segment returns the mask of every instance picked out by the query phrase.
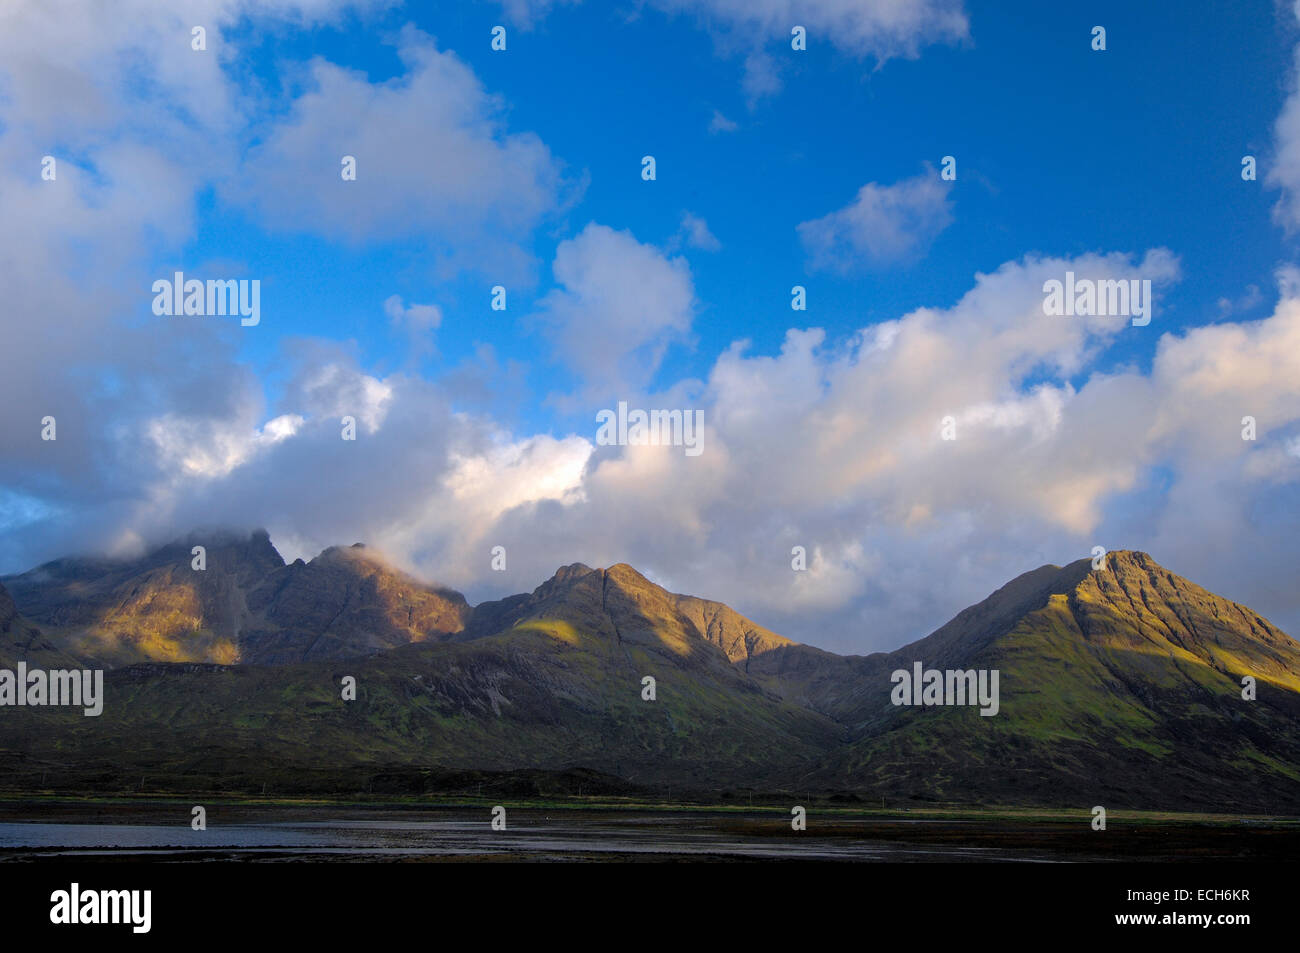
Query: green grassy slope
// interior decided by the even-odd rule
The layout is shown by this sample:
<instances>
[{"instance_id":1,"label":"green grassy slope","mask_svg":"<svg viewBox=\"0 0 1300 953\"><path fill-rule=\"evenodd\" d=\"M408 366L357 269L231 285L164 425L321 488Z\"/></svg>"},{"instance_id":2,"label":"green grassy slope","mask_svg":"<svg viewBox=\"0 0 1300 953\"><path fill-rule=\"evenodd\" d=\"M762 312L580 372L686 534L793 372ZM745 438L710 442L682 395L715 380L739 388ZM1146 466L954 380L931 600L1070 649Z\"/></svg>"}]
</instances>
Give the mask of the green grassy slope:
<instances>
[{"instance_id":1,"label":"green grassy slope","mask_svg":"<svg viewBox=\"0 0 1300 953\"><path fill-rule=\"evenodd\" d=\"M1168 572L1143 553L1110 553L1106 571L1094 572L1087 561L1028 572L924 639L891 653L845 658L787 641L717 603L667 593L624 564L601 570L569 565L533 592L477 607L461 630L360 658L315 660L277 666L137 665L109 672L105 715L95 720L61 710L0 711L0 785L19 790L68 784L99 792L129 788L145 777L170 790L273 786L336 792L354 790L359 778L402 771L597 771L645 788L848 792L873 801L1070 805L1300 814L1300 645L1254 613ZM901 707L890 704L890 673L919 661L927 668L998 669L1001 711L983 718L975 707ZM340 699L342 677L357 678L357 701ZM1243 675L1257 678L1258 698L1241 699ZM656 701L641 699L645 675L656 678Z\"/></svg>"},{"instance_id":2,"label":"green grassy slope","mask_svg":"<svg viewBox=\"0 0 1300 953\"><path fill-rule=\"evenodd\" d=\"M950 628L879 660L872 675L881 688L849 751L829 758L820 776L832 784L878 790L883 796L1060 804L1071 799L1105 805L1216 806L1222 810L1300 808L1300 645L1253 613L1167 572L1144 553L1110 553L1106 571L1091 572L1088 560L1064 568L1040 591L1043 604L989 628L971 624L979 633L968 638ZM983 718L975 708L895 707L886 700L889 672L920 660L928 667L1000 670L1000 712ZM1257 679L1257 699L1243 700L1241 678L1249 674Z\"/></svg>"},{"instance_id":3,"label":"green grassy slope","mask_svg":"<svg viewBox=\"0 0 1300 953\"><path fill-rule=\"evenodd\" d=\"M411 645L368 658L281 666L135 666L108 673L105 715L87 719L67 712L27 710L8 712L0 764L13 778L98 778L101 784L130 783L140 773L166 777L173 786L217 784L235 777L283 779L297 771L343 772L359 766L411 766L497 770L590 768L649 785L677 784L706 790L739 777L752 785L779 785L810 768L843 734L838 724L763 691L734 667L720 648L689 633L639 574L617 569L588 572L538 602L506 631L465 642ZM348 703L339 697L342 677L356 677L359 697ZM656 700L642 700L644 675L656 678Z\"/></svg>"}]
</instances>

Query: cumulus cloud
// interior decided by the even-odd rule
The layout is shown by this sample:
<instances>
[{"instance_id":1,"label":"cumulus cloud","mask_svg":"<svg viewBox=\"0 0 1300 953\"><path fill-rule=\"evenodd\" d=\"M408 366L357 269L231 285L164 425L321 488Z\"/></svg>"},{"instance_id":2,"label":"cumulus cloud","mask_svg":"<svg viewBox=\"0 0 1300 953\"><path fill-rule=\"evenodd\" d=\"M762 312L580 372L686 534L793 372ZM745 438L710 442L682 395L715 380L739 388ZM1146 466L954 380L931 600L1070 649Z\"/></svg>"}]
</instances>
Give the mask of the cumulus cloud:
<instances>
[{"instance_id":1,"label":"cumulus cloud","mask_svg":"<svg viewBox=\"0 0 1300 953\"><path fill-rule=\"evenodd\" d=\"M237 175L253 121L269 104L247 98L227 69L240 53L229 40L232 26L318 25L348 12L382 9L389 0L197 0L177 9L144 0L89 6L69 0L11 0L0 9L0 219L23 226L0 230L0 325L6 343L0 382L0 494L6 530L26 525L30 536L5 539L5 564L18 566L36 556L104 547L107 540L170 532L171 509L153 506L155 494L245 471L275 445L298 446L314 426L312 414L356 412L363 432L383 420L382 386L328 379L330 359L303 350L298 360L322 362L290 387L293 407L281 411L265 405L264 383L239 357L243 343L237 321L156 319L148 310L152 280L187 268L181 251L194 236L197 199L204 188ZM548 207L549 156L533 137L504 133L494 118L499 107L464 67L420 36L404 33L409 72L368 99L351 73L337 80L358 104L401 111L403 83L442 85L444 127L461 149L449 162L488 163L496 174L535 168L537 176L487 195L489 211L467 220L466 247L496 202L508 231ZM433 305L402 308L403 327L428 333L437 322ZM282 145L290 135L273 122L256 130ZM45 416L56 418L58 440L39 439ZM207 50L191 49L191 28L205 26ZM310 100L283 115L311 118ZM42 178L44 155L55 159L53 178ZM221 267L238 275L247 263L230 260ZM325 396L353 388L332 407ZM327 156L336 178L338 156Z\"/></svg>"},{"instance_id":2,"label":"cumulus cloud","mask_svg":"<svg viewBox=\"0 0 1300 953\"><path fill-rule=\"evenodd\" d=\"M414 304L405 306L400 295L392 295L384 301L384 310L394 324L419 332L436 330L440 326L442 318L441 310L436 305Z\"/></svg>"},{"instance_id":3,"label":"cumulus cloud","mask_svg":"<svg viewBox=\"0 0 1300 953\"><path fill-rule=\"evenodd\" d=\"M661 447L593 448L588 436L510 435L484 419L453 413L444 394L415 378L367 376L343 352L312 350L293 359L299 369L274 418L258 427L256 413L232 415L245 440L172 430L146 505L130 514L133 529L144 519L184 521L219 513L269 525L298 547L364 538L426 576L467 587L477 598L532 586L565 561L631 561L668 586L730 601L781 632L842 650L884 649L926 632L1018 571L1087 553L1093 545L1146 546L1178 571L1183 546L1170 546L1171 559L1152 543L1205 536L1220 556L1252 545L1249 521L1234 527L1243 487L1294 483L1300 461L1276 448L1296 434L1300 301L1285 299L1269 319L1163 336L1151 372L1092 373L1077 387L1069 382L1120 334L1146 333L1119 317L1049 317L1042 313L1043 282L1070 269L1081 277L1150 278L1159 286L1177 279L1177 260L1159 249L1136 261L1120 254L1018 261L978 278L970 292L948 309L921 309L833 343L819 329L791 329L778 355L753 354L739 341L717 359L703 392L708 452L694 459ZM1162 466L1180 474L1173 493L1198 504L1193 515L1149 492L1149 474ZM512 569L499 580L486 579L478 564L493 545L506 545ZM1241 407L1260 415L1262 457L1239 439ZM1140 533L1117 515L1133 498L1155 509ZM355 445L339 440L338 417L348 411L365 424ZM810 555L807 573L790 571L790 548L800 544ZM956 418L957 440L941 439L942 417ZM1237 489L1212 507L1209 499L1233 484ZM626 250L646 249L623 235Z\"/></svg>"},{"instance_id":4,"label":"cumulus cloud","mask_svg":"<svg viewBox=\"0 0 1300 953\"><path fill-rule=\"evenodd\" d=\"M559 163L535 133L506 131L501 116L502 105L455 54L438 50L430 37L409 26L401 32L398 52L406 73L385 83L372 83L362 74L316 58L310 68L310 89L297 98L288 117L274 122L226 191L230 199L246 205L269 227L281 230L318 231L352 242L417 236L431 240L430 252L447 269L471 267L495 274L524 275L532 261L522 242L542 219L557 210L568 195ZM344 156L355 158L356 180L342 179Z\"/></svg>"},{"instance_id":5,"label":"cumulus cloud","mask_svg":"<svg viewBox=\"0 0 1300 953\"><path fill-rule=\"evenodd\" d=\"M253 10L250 4L225 0L198 0L183 11L140 0L89 6L69 0L14 0L0 7L0 220L21 225L0 230L0 291L6 363L0 378L0 403L16 411L0 416L1 478L13 481L37 471L49 484L80 480L94 461L118 457L114 434L95 424L160 398L186 408L210 384L210 404L224 412L230 385L242 379L238 371L219 384L198 367L186 381L151 380L153 372L188 360L192 354L229 355L232 342L213 326L182 334L167 326L145 333L133 320L153 276L144 265L148 254L184 241L193 233L195 192L201 182L226 173L234 163L232 151L213 147L243 122L242 103L224 75L221 29ZM345 4L286 0L259 6L262 17L306 19L335 15ZM63 440L42 444L32 422L47 414L61 422ZM192 51L189 32L196 21L208 25L209 49ZM53 158L52 179L42 178L43 156Z\"/></svg>"},{"instance_id":6,"label":"cumulus cloud","mask_svg":"<svg viewBox=\"0 0 1300 953\"><path fill-rule=\"evenodd\" d=\"M1070 269L1080 277L1177 281L1178 259L1157 248L1139 259L1119 254L1023 259L977 277L970 291L947 309L921 308L838 341L818 329L790 329L778 353L757 354L742 340L720 354L693 404L705 410L706 453L694 458L668 447L594 447L588 432L560 436L509 432L489 418L455 411L445 390L413 376L371 376L337 345L303 341L285 357L294 373L275 407L235 401L218 417L175 413L154 418L134 491L78 511L79 531L98 526L101 539L149 538L219 519L237 525L266 524L291 557L338 541L366 540L420 575L465 588L476 599L532 588L563 563L630 561L670 588L722 599L786 635L844 651L883 650L924 634L1022 570L1086 555L1093 545L1145 548L1169 565L1289 623L1300 616L1284 559L1249 560L1262 532L1278 554L1294 551L1284 516L1300 473L1300 459L1288 451L1300 436L1300 298L1284 296L1268 319L1160 334L1160 308L1148 328L1134 328L1125 316L1045 316L1042 284ZM632 264L623 274L678 275L669 260L626 234L592 225L570 243L558 268L566 307L585 306L632 324L649 319L614 300L603 276L612 258ZM1162 334L1150 369L1097 370L1099 359L1120 335ZM486 573L487 553L498 544L509 553L509 573ZM1261 422L1256 444L1240 440L1240 418L1250 412ZM339 419L346 412L359 420L357 441L340 440ZM793 546L807 549L807 572L790 570ZM49 548L46 525L16 535ZM957 440L943 440L941 421L954 417Z\"/></svg>"},{"instance_id":7,"label":"cumulus cloud","mask_svg":"<svg viewBox=\"0 0 1300 953\"><path fill-rule=\"evenodd\" d=\"M916 177L885 186L873 182L863 185L850 205L826 215L800 224L797 230L812 269L847 272L863 268L875 268L916 259L926 251L931 243L952 221L952 207L949 195L951 183L943 181L930 169Z\"/></svg>"},{"instance_id":8,"label":"cumulus cloud","mask_svg":"<svg viewBox=\"0 0 1300 953\"><path fill-rule=\"evenodd\" d=\"M592 458L581 505L542 507L507 523L515 535L545 540L547 555L563 548L597 555L596 563L627 559L678 591L710 591L786 634L843 650L885 649L927 632L1019 571L1087 555L1093 546L1147 548L1168 565L1274 614L1286 626L1300 609L1294 597L1280 597L1287 570L1270 571L1252 558L1262 523L1285 521L1285 498L1268 495L1300 478L1287 438L1300 430L1295 334L1300 331L1300 301L1285 298L1267 320L1163 335L1150 373L1088 371L1117 335L1148 333L1119 318L1050 318L1042 313L1042 283L1067 270L1094 277L1151 278L1158 286L1177 279L1177 261L1158 249L1137 261L1118 255L1016 261L982 277L962 300L948 310L921 309L836 345L815 329L790 331L779 355L750 355L742 341L717 360L703 396L710 449L696 461L656 448L629 448L617 456ZM1269 424L1258 445L1240 440L1240 416L1253 406ZM790 571L790 549L799 544L813 556L806 575ZM1264 526L1279 551L1291 551L1282 528ZM941 419L955 417L957 440L941 439Z\"/></svg>"},{"instance_id":9,"label":"cumulus cloud","mask_svg":"<svg viewBox=\"0 0 1300 953\"><path fill-rule=\"evenodd\" d=\"M237 526L266 525L276 542L292 541L286 558L309 558L326 545L362 540L381 549L402 567L453 585L469 586L487 571L490 547L496 544L500 514L544 500L567 500L580 491L580 477L591 448L585 440L544 435L513 437L489 420L454 412L447 393L417 378L401 375L375 379L341 356L336 364L304 366L304 388L315 402L290 439L261 442L235 476L191 486L184 495L155 485L151 511L164 514L156 526L208 524L215 512ZM340 439L340 411L349 410L358 420L356 441ZM303 406L300 396L289 396L285 406Z\"/></svg>"},{"instance_id":10,"label":"cumulus cloud","mask_svg":"<svg viewBox=\"0 0 1300 953\"><path fill-rule=\"evenodd\" d=\"M916 57L924 44L959 41L968 35L969 25L960 0L919 0L903 3L889 0L714 0L696 4L684 0L656 0L658 5L668 10L696 13L718 26L757 36L777 37L788 43L791 27L805 25L813 42L822 37L838 49L859 56L881 59Z\"/></svg>"},{"instance_id":11,"label":"cumulus cloud","mask_svg":"<svg viewBox=\"0 0 1300 953\"><path fill-rule=\"evenodd\" d=\"M712 252L720 250L722 246L720 242L709 228L706 220L689 212L683 212L681 220L681 225L678 233L674 238L674 245L682 244L695 249Z\"/></svg>"},{"instance_id":12,"label":"cumulus cloud","mask_svg":"<svg viewBox=\"0 0 1300 953\"><path fill-rule=\"evenodd\" d=\"M384 424L390 432L388 384L338 373L344 358L304 343L287 356L287 409L267 408L263 382L241 360L238 322L157 319L148 312L151 281L185 265L178 252L194 235L196 197L204 187L235 174L253 113L266 105L247 101L225 68L238 54L225 35L232 24L319 23L351 10L378 8L387 3L334 0L197 0L175 10L142 0L92 6L60 0L14 0L0 7L0 220L23 224L0 232L0 326L6 342L0 385L0 498L5 517L4 562L13 567L55 552L117 549L126 542L163 537L188 521L210 522L201 508L172 503L172 495L203 487L214 494L231 473L249 473L274 449L294 453L314 433L338 432L338 414L356 414L362 436ZM445 76L465 110L496 108L457 65L412 36L410 61L443 57L435 66L412 65L412 82ZM466 112L462 133L496 138L459 159L499 159L545 153L532 139L505 135ZM430 329L437 321L430 305L402 308L404 327ZM214 510L218 518L260 521L269 511L234 503ZM191 27L205 26L207 50L191 49ZM57 420L57 441L39 438L46 415ZM55 158L54 177L42 178L42 155ZM520 194L501 194L499 201L513 203ZM226 262L235 275L244 263Z\"/></svg>"},{"instance_id":13,"label":"cumulus cloud","mask_svg":"<svg viewBox=\"0 0 1300 953\"><path fill-rule=\"evenodd\" d=\"M559 243L552 271L558 287L543 297L539 318L553 341L559 358L582 377L588 391L606 398L623 396L627 390L644 388L653 378L669 345L684 338L690 328L694 309L694 288L689 266L683 258L670 258L654 247L637 241L631 233L591 222L574 238Z\"/></svg>"},{"instance_id":14,"label":"cumulus cloud","mask_svg":"<svg viewBox=\"0 0 1300 953\"><path fill-rule=\"evenodd\" d=\"M1281 191L1281 195L1273 210L1274 220L1290 234L1300 228L1300 45L1293 51L1293 61L1289 81L1291 90L1274 125L1274 156L1265 180L1268 185ZM1300 4L1292 8L1296 16L1300 20Z\"/></svg>"},{"instance_id":15,"label":"cumulus cloud","mask_svg":"<svg viewBox=\"0 0 1300 953\"><path fill-rule=\"evenodd\" d=\"M807 29L809 49L823 44L860 59L874 59L878 65L895 58L916 58L926 45L961 42L969 36L969 23L960 0L745 0L651 0L651 4L669 13L690 15L709 29L723 54L740 53L744 60L743 87L751 106L763 97L779 91L782 85L778 63L767 51L768 46L789 48L792 27L799 25Z\"/></svg>"},{"instance_id":16,"label":"cumulus cloud","mask_svg":"<svg viewBox=\"0 0 1300 953\"><path fill-rule=\"evenodd\" d=\"M860 59L873 59L879 65L896 58L915 59L926 45L962 42L969 37L969 24L962 0L649 0L649 5L671 15L689 16L710 32L723 55L740 55L743 60L742 85L751 108L761 99L782 89L781 68L767 50L768 46L789 48L792 27L799 25L807 29L809 48L823 44ZM503 11L514 24L530 30L555 7L581 0L500 0ZM728 131L729 122L716 113L711 131Z\"/></svg>"}]
</instances>

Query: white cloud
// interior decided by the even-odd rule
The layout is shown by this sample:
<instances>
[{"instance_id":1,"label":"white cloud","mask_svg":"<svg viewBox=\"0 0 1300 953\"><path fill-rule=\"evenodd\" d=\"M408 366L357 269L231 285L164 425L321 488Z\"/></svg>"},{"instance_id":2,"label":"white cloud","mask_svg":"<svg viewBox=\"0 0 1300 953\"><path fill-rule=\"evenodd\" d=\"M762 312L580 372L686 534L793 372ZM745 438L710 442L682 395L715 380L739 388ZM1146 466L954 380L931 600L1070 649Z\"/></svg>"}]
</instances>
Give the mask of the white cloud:
<instances>
[{"instance_id":1,"label":"white cloud","mask_svg":"<svg viewBox=\"0 0 1300 953\"><path fill-rule=\"evenodd\" d=\"M864 267L875 268L920 257L935 237L951 223L950 183L942 181L932 169L914 177L885 187L873 182L863 186L849 206L797 226L797 230L812 269L848 272Z\"/></svg>"},{"instance_id":2,"label":"white cloud","mask_svg":"<svg viewBox=\"0 0 1300 953\"><path fill-rule=\"evenodd\" d=\"M683 212L681 226L676 240L682 242L689 247L710 252L717 251L722 248L721 243L710 230L706 220L689 212Z\"/></svg>"},{"instance_id":3,"label":"white cloud","mask_svg":"<svg viewBox=\"0 0 1300 953\"><path fill-rule=\"evenodd\" d=\"M810 45L825 41L843 52L879 60L916 57L924 44L957 42L968 37L969 25L960 0L770 0L706 0L702 3L685 0L655 0L656 4L667 10L693 13L715 25L747 35L789 43L792 26L801 25L808 29Z\"/></svg>"},{"instance_id":4,"label":"white cloud","mask_svg":"<svg viewBox=\"0 0 1300 953\"><path fill-rule=\"evenodd\" d=\"M744 59L743 87L751 107L760 99L781 89L779 61L767 52L770 47L789 53L792 28L797 25L805 27L809 50L825 45L859 59L874 59L878 65L895 58L917 58L922 48L930 44L962 42L969 37L969 25L961 0L701 0L650 0L651 4L667 12L692 16L710 31L723 55L740 54Z\"/></svg>"},{"instance_id":5,"label":"white cloud","mask_svg":"<svg viewBox=\"0 0 1300 953\"><path fill-rule=\"evenodd\" d=\"M1161 335L1151 370L1095 371L1098 356L1120 335L1162 334L1159 308L1148 328L1133 328L1125 318L1052 317L1042 314L1043 281L1071 269L1080 277L1151 278L1158 288L1178 278L1178 260L1159 248L1137 260L1119 254L1013 261L984 276L949 309L922 308L838 342L816 329L790 329L779 354L754 354L740 341L720 355L694 403L705 411L705 453L695 459L662 447L592 448L590 435L510 434L488 419L454 412L439 387L404 375L374 378L336 347L304 343L288 353L291 381L269 420L256 403L229 401L223 414L179 410L158 423L129 492L78 512L79 540L156 539L200 523L264 524L302 553L341 540L365 540L427 578L465 587L473 600L532 588L564 562L631 562L671 588L720 599L789 636L843 651L885 649L922 635L1024 569L1086 556L1093 545L1144 548L1170 567L1288 624L1300 619L1288 572L1297 548L1286 530L1300 469L1291 449L1300 435L1300 299L1284 297L1270 318ZM610 314L619 329L650 319L617 296L610 273L657 278L638 292L684 276L662 255L625 234L592 225L570 243L557 269L566 306ZM68 550L39 520L12 534L55 554ZM347 412L362 422L356 442L340 441L338 417ZM1241 441L1239 419L1250 412L1261 422L1257 443ZM508 549L509 573L485 570L494 545ZM806 575L790 570L790 549L799 544L811 555ZM958 440L940 440L940 419L956 417Z\"/></svg>"},{"instance_id":6,"label":"white cloud","mask_svg":"<svg viewBox=\"0 0 1300 953\"><path fill-rule=\"evenodd\" d=\"M227 191L231 197L253 209L269 228L319 231L357 242L418 236L431 240L431 254L447 269L469 266L496 274L523 274L531 259L521 245L537 224L561 206L564 184L559 163L535 134L505 132L501 104L454 53L439 51L428 36L409 26L402 31L398 51L407 72L392 81L371 84L364 75L316 58L310 65L310 89L295 100L290 116L273 124ZM343 156L356 158L356 180L347 182L341 176Z\"/></svg>"},{"instance_id":7,"label":"white cloud","mask_svg":"<svg viewBox=\"0 0 1300 953\"><path fill-rule=\"evenodd\" d=\"M745 57L741 85L746 97L746 104L752 111L761 99L775 94L780 91L783 85L777 61L769 54L762 50L756 50Z\"/></svg>"},{"instance_id":8,"label":"white cloud","mask_svg":"<svg viewBox=\"0 0 1300 953\"><path fill-rule=\"evenodd\" d=\"M407 338L406 350L409 361L415 361L435 351L434 334L441 325L443 314L437 305L419 304L404 305L400 295L392 295L384 301L384 309L394 327L404 332Z\"/></svg>"},{"instance_id":9,"label":"white cloud","mask_svg":"<svg viewBox=\"0 0 1300 953\"><path fill-rule=\"evenodd\" d=\"M252 423L252 414L221 420L186 417L173 414L163 414L145 423L145 433L155 449L157 466L165 473L170 471L175 479L224 477L249 460L254 453L293 437L303 425L305 419L299 414L283 414L268 421L260 428Z\"/></svg>"},{"instance_id":10,"label":"white cloud","mask_svg":"<svg viewBox=\"0 0 1300 953\"><path fill-rule=\"evenodd\" d=\"M394 400L394 384L359 371L352 362L334 348L304 341L297 360L298 371L287 389L287 405L316 419L326 418L337 425L344 416L355 417L360 431L374 433L380 429Z\"/></svg>"},{"instance_id":11,"label":"white cloud","mask_svg":"<svg viewBox=\"0 0 1300 953\"><path fill-rule=\"evenodd\" d=\"M649 4L671 15L688 15L709 31L723 55L741 55L744 60L742 85L751 108L763 97L776 93L782 86L779 63L765 51L770 46L790 51L791 28L798 24L806 28L810 50L822 44L860 59L874 59L878 65L895 58L914 59L926 45L962 42L969 37L969 23L961 0L649 0ZM500 0L501 8L512 22L529 30L561 3L577 3L581 0ZM714 128L710 131L730 131L724 126Z\"/></svg>"},{"instance_id":12,"label":"white cloud","mask_svg":"<svg viewBox=\"0 0 1300 953\"><path fill-rule=\"evenodd\" d=\"M40 442L27 413L0 416L0 481L78 493L85 503L121 499L144 467L131 440L148 441L149 421L173 415L170 426L204 429L255 407L253 375L233 363L238 344L236 332L218 322L139 321L161 261L193 237L199 188L232 172L251 108L223 69L239 52L223 36L229 25L250 19L261 28L283 20L305 24L384 4L327 0L196 0L183 8L142 0L89 5L71 0L10 0L0 6L0 220L24 225L0 231L1 328L6 342L0 403L57 417L60 440ZM191 28L198 23L207 29L207 50L191 49ZM54 181L42 180L40 158L49 153L57 162ZM33 321L46 330L32 334ZM213 461L226 459L217 447Z\"/></svg>"},{"instance_id":13,"label":"white cloud","mask_svg":"<svg viewBox=\"0 0 1300 953\"><path fill-rule=\"evenodd\" d=\"M713 112L708 129L711 134L734 132L739 128L739 124L729 119L719 111L715 109Z\"/></svg>"},{"instance_id":14,"label":"white cloud","mask_svg":"<svg viewBox=\"0 0 1300 953\"><path fill-rule=\"evenodd\" d=\"M1300 228L1300 45L1293 51L1291 72L1289 79L1291 90L1274 125L1274 155L1265 179L1267 185L1281 190L1281 195L1273 210L1274 220L1290 234ZM1293 11L1300 20L1300 5Z\"/></svg>"},{"instance_id":15,"label":"white cloud","mask_svg":"<svg viewBox=\"0 0 1300 953\"><path fill-rule=\"evenodd\" d=\"M402 296L392 295L384 301L385 312L394 324L417 332L432 331L440 327L442 319L441 309L435 305L413 304L404 307Z\"/></svg>"},{"instance_id":16,"label":"white cloud","mask_svg":"<svg viewBox=\"0 0 1300 953\"><path fill-rule=\"evenodd\" d=\"M690 328L694 309L694 288L689 267L683 258L669 258L652 246L638 242L631 233L590 222L577 237L559 243L552 272L559 287L544 297L539 315L562 361L580 374L588 389L606 398L620 396L625 389L646 387L656 372L669 345L684 338Z\"/></svg>"}]
</instances>

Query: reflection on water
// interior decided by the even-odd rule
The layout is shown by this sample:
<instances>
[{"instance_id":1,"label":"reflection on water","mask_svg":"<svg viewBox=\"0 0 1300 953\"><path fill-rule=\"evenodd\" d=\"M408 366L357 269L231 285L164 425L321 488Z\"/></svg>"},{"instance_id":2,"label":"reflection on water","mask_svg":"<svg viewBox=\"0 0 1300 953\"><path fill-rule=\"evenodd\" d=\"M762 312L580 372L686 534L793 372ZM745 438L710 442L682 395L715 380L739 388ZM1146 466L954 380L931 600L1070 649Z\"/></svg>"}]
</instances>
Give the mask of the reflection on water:
<instances>
[{"instance_id":1,"label":"reflection on water","mask_svg":"<svg viewBox=\"0 0 1300 953\"><path fill-rule=\"evenodd\" d=\"M810 831L796 836L774 836L780 822L772 822L763 830L743 830L680 815L643 813L614 817L543 817L511 822L506 831L493 831L486 819L341 818L224 824L211 822L208 831L192 831L187 824L0 823L0 856L91 856L126 853L181 858L186 854L214 852L253 859L271 854L324 858L328 856L420 856L439 857L508 855L523 859L576 859L616 855L650 857L657 855L730 857L738 859L875 860L1043 860L1049 858L985 847L915 845L847 838L819 838Z\"/></svg>"}]
</instances>

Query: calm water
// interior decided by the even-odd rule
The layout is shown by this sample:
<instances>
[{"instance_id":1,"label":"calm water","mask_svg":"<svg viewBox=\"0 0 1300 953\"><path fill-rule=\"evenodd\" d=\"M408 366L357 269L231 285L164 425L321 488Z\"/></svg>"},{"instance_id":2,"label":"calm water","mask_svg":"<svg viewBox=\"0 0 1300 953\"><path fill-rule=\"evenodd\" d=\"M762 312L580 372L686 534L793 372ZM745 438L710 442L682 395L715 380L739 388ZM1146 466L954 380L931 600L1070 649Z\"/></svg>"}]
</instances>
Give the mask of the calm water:
<instances>
[{"instance_id":1,"label":"calm water","mask_svg":"<svg viewBox=\"0 0 1300 953\"><path fill-rule=\"evenodd\" d=\"M307 859L424 856L429 858L503 855L520 859L592 859L662 855L748 859L968 861L1061 859L1038 852L1015 852L986 847L912 845L844 837L820 838L810 832L788 836L788 821L758 821L762 830L736 830L715 819L649 814L613 817L537 816L511 820L506 831L492 831L484 814L475 819L348 818L341 817L273 822L218 823L210 813L207 831L192 831L187 824L0 822L0 860L39 856L85 857L127 854L181 859L213 854L252 860L291 855Z\"/></svg>"}]
</instances>

